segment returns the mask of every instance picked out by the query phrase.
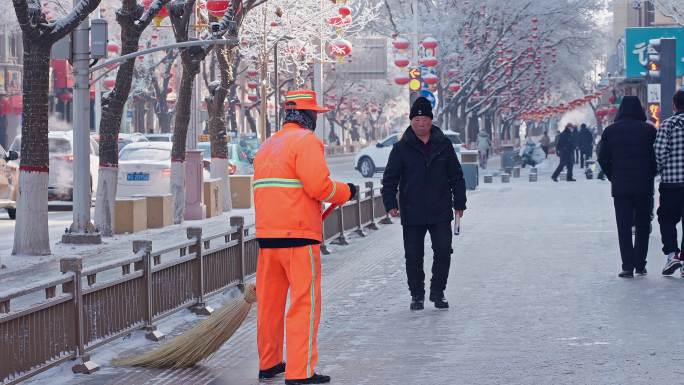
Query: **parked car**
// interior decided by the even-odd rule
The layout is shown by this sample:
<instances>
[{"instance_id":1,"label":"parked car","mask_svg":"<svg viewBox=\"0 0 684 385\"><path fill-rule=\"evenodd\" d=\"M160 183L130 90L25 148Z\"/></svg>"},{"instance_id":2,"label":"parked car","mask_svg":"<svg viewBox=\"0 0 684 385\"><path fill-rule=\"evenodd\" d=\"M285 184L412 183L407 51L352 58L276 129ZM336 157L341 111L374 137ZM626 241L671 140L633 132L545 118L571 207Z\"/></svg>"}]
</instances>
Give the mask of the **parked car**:
<instances>
[{"instance_id":1,"label":"parked car","mask_svg":"<svg viewBox=\"0 0 684 385\"><path fill-rule=\"evenodd\" d=\"M123 148L119 155L119 166L117 190L117 197L130 197L136 195L159 195L170 194L171 158L172 142L155 142L137 142L129 144ZM205 169L203 178L209 178L209 174Z\"/></svg>"},{"instance_id":2,"label":"parked car","mask_svg":"<svg viewBox=\"0 0 684 385\"><path fill-rule=\"evenodd\" d=\"M15 161L18 157L18 153L11 151L7 151L0 145L0 208L5 208L11 220L16 218L16 200L18 189L18 165Z\"/></svg>"},{"instance_id":3,"label":"parked car","mask_svg":"<svg viewBox=\"0 0 684 385\"><path fill-rule=\"evenodd\" d=\"M357 154L354 161L355 167L364 177L370 178L376 173L383 172L387 164L392 147L398 142L403 134L401 132L392 134L380 141L374 146L370 146L363 149ZM444 133L451 141L460 162L461 157L460 153L463 147L463 144L458 133L450 130L445 130Z\"/></svg>"},{"instance_id":4,"label":"parked car","mask_svg":"<svg viewBox=\"0 0 684 385\"><path fill-rule=\"evenodd\" d=\"M73 201L73 173L74 163L73 140L73 131L50 131L48 135L49 165L48 200L54 200ZM98 146L94 139L90 137L90 169L91 191L95 194L97 187L98 169L99 165ZM10 147L10 151L16 151L21 158L21 135L17 135Z\"/></svg>"},{"instance_id":5,"label":"parked car","mask_svg":"<svg viewBox=\"0 0 684 385\"><path fill-rule=\"evenodd\" d=\"M252 175L254 172L253 164L251 163L245 150L235 143L228 143L229 175ZM203 150L203 160L205 169L210 170L211 158L211 147L210 142L198 142L198 149Z\"/></svg>"},{"instance_id":6,"label":"parked car","mask_svg":"<svg viewBox=\"0 0 684 385\"><path fill-rule=\"evenodd\" d=\"M173 134L169 133L161 133L157 134L145 134L144 136L151 142L172 142L172 138Z\"/></svg>"}]
</instances>

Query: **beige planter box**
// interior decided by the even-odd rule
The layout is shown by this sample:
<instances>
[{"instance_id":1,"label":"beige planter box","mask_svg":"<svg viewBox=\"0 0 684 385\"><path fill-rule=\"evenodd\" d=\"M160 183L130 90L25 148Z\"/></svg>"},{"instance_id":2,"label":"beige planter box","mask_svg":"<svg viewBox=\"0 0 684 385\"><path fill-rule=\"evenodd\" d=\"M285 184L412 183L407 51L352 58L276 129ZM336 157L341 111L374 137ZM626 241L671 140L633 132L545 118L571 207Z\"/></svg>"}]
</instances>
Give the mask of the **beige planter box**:
<instances>
[{"instance_id":1,"label":"beige planter box","mask_svg":"<svg viewBox=\"0 0 684 385\"><path fill-rule=\"evenodd\" d=\"M144 230L147 228L147 199L141 197L139 198L133 198L117 199L115 207L115 234L132 233Z\"/></svg>"},{"instance_id":2,"label":"beige planter box","mask_svg":"<svg viewBox=\"0 0 684 385\"><path fill-rule=\"evenodd\" d=\"M147 214L147 228L160 228L172 225L172 195L166 194L167 195L151 196L146 196Z\"/></svg>"},{"instance_id":3,"label":"beige planter box","mask_svg":"<svg viewBox=\"0 0 684 385\"><path fill-rule=\"evenodd\" d=\"M233 176L230 176L230 184L232 205L234 209L248 209L253 207L253 201L252 176L248 175L237 175Z\"/></svg>"},{"instance_id":4,"label":"beige planter box","mask_svg":"<svg viewBox=\"0 0 684 385\"><path fill-rule=\"evenodd\" d=\"M206 218L210 218L218 215L223 212L222 197L220 189L220 181L219 177L214 179L204 179L204 191L203 189L204 196L204 203L206 207Z\"/></svg>"}]
</instances>

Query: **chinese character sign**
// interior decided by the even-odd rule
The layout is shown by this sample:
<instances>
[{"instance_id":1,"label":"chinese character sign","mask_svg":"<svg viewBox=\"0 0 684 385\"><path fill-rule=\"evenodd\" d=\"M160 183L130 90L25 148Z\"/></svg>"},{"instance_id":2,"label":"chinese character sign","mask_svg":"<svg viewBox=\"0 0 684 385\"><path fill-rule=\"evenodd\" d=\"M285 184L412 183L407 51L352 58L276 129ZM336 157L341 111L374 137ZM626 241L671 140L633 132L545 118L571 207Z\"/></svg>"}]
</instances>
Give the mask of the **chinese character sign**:
<instances>
[{"instance_id":1,"label":"chinese character sign","mask_svg":"<svg viewBox=\"0 0 684 385\"><path fill-rule=\"evenodd\" d=\"M684 27L639 27L637 28L626 28L625 61L626 69L625 73L627 78L640 78L644 77L648 60L648 43L650 39L667 38L673 38L677 39L676 44L677 70L677 77L684 76Z\"/></svg>"}]
</instances>

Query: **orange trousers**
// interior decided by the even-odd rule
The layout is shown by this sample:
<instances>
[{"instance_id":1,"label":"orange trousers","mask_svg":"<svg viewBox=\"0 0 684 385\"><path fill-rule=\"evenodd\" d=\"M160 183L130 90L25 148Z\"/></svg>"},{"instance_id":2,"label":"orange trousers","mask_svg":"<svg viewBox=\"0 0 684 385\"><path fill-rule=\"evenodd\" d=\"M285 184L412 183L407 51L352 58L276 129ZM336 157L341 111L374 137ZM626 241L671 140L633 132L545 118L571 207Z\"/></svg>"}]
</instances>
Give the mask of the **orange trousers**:
<instances>
[{"instance_id":1,"label":"orange trousers","mask_svg":"<svg viewBox=\"0 0 684 385\"><path fill-rule=\"evenodd\" d=\"M260 249L258 260L256 281L257 295L257 338L260 370L268 369L283 361L283 349L285 333L287 341L286 379L304 379L312 376L318 359L317 346L317 334L320 320L321 304L321 277L320 244L302 247L275 249ZM290 291L290 304L285 321L285 313L288 291Z\"/></svg>"}]
</instances>

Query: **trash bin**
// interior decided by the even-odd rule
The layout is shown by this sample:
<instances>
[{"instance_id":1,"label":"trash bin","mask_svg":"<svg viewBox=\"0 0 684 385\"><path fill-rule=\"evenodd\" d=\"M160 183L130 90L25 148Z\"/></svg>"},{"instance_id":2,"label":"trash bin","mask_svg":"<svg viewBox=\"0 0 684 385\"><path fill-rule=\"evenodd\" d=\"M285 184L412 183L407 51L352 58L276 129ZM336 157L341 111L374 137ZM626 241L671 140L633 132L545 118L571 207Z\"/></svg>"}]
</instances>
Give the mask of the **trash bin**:
<instances>
[{"instance_id":1,"label":"trash bin","mask_svg":"<svg viewBox=\"0 0 684 385\"><path fill-rule=\"evenodd\" d=\"M475 190L479 183L479 173L478 150L461 150L461 164L465 180L466 188L468 190Z\"/></svg>"},{"instance_id":2,"label":"trash bin","mask_svg":"<svg viewBox=\"0 0 684 385\"><path fill-rule=\"evenodd\" d=\"M506 144L501 146L502 153L501 158L501 170L512 169L515 165L515 159L514 146L511 144Z\"/></svg>"}]
</instances>

